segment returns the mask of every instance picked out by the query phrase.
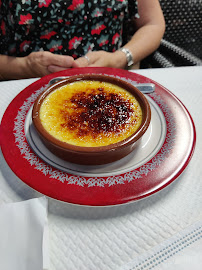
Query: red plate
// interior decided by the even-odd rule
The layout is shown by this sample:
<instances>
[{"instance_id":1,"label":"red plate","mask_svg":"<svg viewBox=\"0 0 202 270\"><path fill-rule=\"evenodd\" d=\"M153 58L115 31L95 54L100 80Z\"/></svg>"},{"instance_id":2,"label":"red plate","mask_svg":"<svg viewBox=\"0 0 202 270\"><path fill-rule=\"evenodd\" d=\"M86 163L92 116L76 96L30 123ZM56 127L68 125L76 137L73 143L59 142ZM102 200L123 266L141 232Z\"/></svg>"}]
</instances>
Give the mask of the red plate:
<instances>
[{"instance_id":1,"label":"red plate","mask_svg":"<svg viewBox=\"0 0 202 270\"><path fill-rule=\"evenodd\" d=\"M150 79L134 73L122 70L109 68L85 68L81 69L71 69L46 76L40 79L27 87L16 96L8 107L3 117L1 125L1 144L2 152L8 164L15 174L24 182L41 193L53 198L63 201L77 204L98 206L115 205L141 199L150 195L164 188L172 182L181 174L188 164L192 156L194 150L196 139L195 127L192 119L189 113L183 104L167 89ZM155 93L147 95L152 111L152 119L150 127L145 135L139 148L128 156L117 162L111 164L99 166L81 166L65 162L59 159L49 152L41 142L33 129L31 121L31 109L33 104L37 97L45 88L50 79L59 76L69 76L87 73L105 74L118 77L129 82L145 83L150 82L156 85Z\"/></svg>"}]
</instances>

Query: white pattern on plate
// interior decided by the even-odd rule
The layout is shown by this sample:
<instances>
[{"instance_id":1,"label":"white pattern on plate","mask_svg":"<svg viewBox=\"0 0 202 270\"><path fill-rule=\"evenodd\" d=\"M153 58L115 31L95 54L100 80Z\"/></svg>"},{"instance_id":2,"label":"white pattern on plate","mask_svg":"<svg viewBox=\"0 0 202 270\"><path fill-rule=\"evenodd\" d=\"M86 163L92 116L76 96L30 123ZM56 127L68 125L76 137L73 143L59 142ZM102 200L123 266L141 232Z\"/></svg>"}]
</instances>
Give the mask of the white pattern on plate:
<instances>
[{"instance_id":1,"label":"white pattern on plate","mask_svg":"<svg viewBox=\"0 0 202 270\"><path fill-rule=\"evenodd\" d=\"M115 168L109 168L107 173L104 174L100 166L98 172L97 169L92 172L82 170L78 171L78 169L72 169L72 163L68 171L77 175L72 175L60 169L55 169L47 163L42 161L32 150L28 144L25 132L27 133L27 120L25 126L24 124L29 111L35 100L40 93L44 91L45 87L42 87L34 93L28 98L25 101L18 111L18 113L14 123L14 133L16 145L20 150L21 154L29 163L32 166L43 174L62 182L68 182L68 184L73 184L81 186L98 186L103 187L106 185L110 186L117 184L123 184L142 177L152 171L164 161L166 156L168 155L173 146L173 143L175 139L175 123L174 118L168 107L162 99L156 93L150 94L151 99L150 101L158 115L163 115L165 118L164 122L162 116L159 118L161 123L161 131L158 141L153 149L146 158L149 160L141 160L141 163L136 163L131 172L131 166L123 168L117 172ZM130 158L133 154L132 152L129 156L117 162L119 163ZM148 131L147 134L152 134L151 130L152 124ZM167 130L165 131L165 121L167 124ZM166 143L164 141L166 135ZM155 156L155 152L159 152ZM110 166L115 166L112 163ZM91 176L86 178L86 175ZM157 109L159 105L160 109ZM106 166L104 171L106 172ZM112 173L113 169L115 173ZM120 173L125 173L121 175ZM104 177L104 175L109 177Z\"/></svg>"}]
</instances>

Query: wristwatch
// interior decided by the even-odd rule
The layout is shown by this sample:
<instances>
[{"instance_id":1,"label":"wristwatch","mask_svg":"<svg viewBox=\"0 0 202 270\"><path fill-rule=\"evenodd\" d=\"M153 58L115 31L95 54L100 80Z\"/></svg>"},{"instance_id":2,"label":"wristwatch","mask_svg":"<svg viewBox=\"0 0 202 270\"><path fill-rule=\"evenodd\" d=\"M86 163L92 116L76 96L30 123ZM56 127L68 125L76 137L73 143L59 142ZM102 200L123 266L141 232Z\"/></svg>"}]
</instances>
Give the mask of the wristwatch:
<instances>
[{"instance_id":1,"label":"wristwatch","mask_svg":"<svg viewBox=\"0 0 202 270\"><path fill-rule=\"evenodd\" d=\"M120 48L119 50L123 52L124 53L125 53L127 61L127 66L129 67L134 64L134 63L131 51L129 49L125 48Z\"/></svg>"}]
</instances>

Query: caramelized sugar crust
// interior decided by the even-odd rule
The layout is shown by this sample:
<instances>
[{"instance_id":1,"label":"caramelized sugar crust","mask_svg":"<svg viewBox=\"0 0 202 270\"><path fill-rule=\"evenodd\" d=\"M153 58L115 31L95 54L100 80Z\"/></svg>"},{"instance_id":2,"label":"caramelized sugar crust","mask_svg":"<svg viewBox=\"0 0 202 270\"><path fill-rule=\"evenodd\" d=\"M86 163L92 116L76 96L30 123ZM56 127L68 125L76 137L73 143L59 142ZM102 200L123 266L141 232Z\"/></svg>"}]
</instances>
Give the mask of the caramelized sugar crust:
<instances>
[{"instance_id":1,"label":"caramelized sugar crust","mask_svg":"<svg viewBox=\"0 0 202 270\"><path fill-rule=\"evenodd\" d=\"M107 82L91 81L77 81L61 87L55 90L46 97L41 106L40 113L40 118L44 127L51 135L60 140L67 143L79 146L95 147L107 145L118 142L125 139L137 130L141 123L142 119L142 111L140 106L134 96L122 88Z\"/></svg>"}]
</instances>

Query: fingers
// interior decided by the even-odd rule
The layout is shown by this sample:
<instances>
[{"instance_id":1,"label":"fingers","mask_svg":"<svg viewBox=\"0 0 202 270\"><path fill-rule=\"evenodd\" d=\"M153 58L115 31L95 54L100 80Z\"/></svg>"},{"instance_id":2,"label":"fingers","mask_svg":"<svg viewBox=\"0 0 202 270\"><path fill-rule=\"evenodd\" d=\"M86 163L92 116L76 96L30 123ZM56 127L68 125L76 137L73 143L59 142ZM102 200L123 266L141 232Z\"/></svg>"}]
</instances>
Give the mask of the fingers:
<instances>
[{"instance_id":1,"label":"fingers","mask_svg":"<svg viewBox=\"0 0 202 270\"><path fill-rule=\"evenodd\" d=\"M34 52L29 55L26 59L27 59L27 70L28 70L30 74L29 76L35 77L39 77L52 73L64 70L69 68L88 67L86 66L95 67L99 67L110 66L111 53L103 52L105 51L88 52L88 54L83 57L81 57L76 60L73 59L73 57L65 55L59 55L48 52L41 51L39 52Z\"/></svg>"},{"instance_id":2,"label":"fingers","mask_svg":"<svg viewBox=\"0 0 202 270\"><path fill-rule=\"evenodd\" d=\"M66 68L58 66L53 65L49 65L47 68L47 70L51 73L52 73L64 70L69 69L67 68Z\"/></svg>"},{"instance_id":3,"label":"fingers","mask_svg":"<svg viewBox=\"0 0 202 270\"><path fill-rule=\"evenodd\" d=\"M103 67L105 66L100 64L100 63L97 63L89 65L89 67Z\"/></svg>"},{"instance_id":4,"label":"fingers","mask_svg":"<svg viewBox=\"0 0 202 270\"><path fill-rule=\"evenodd\" d=\"M59 55L51 53L48 56L49 59L47 60L49 61L48 66L53 66L51 65L61 67L64 69L64 68L68 68L72 67L72 66L74 62L74 61L73 57L64 55Z\"/></svg>"},{"instance_id":5,"label":"fingers","mask_svg":"<svg viewBox=\"0 0 202 270\"><path fill-rule=\"evenodd\" d=\"M72 64L72 68L78 68L79 67L75 60L74 60Z\"/></svg>"},{"instance_id":6,"label":"fingers","mask_svg":"<svg viewBox=\"0 0 202 270\"><path fill-rule=\"evenodd\" d=\"M88 62L89 62L85 57L81 57L77 59L73 62L78 66L76 67L87 67L88 66Z\"/></svg>"},{"instance_id":7,"label":"fingers","mask_svg":"<svg viewBox=\"0 0 202 270\"><path fill-rule=\"evenodd\" d=\"M106 52L102 51L96 51L92 52L88 52L85 56L81 57L74 61L80 66L78 67L88 67L86 66L93 67L105 67L110 66L110 59L112 54L110 52L110 54Z\"/></svg>"},{"instance_id":8,"label":"fingers","mask_svg":"<svg viewBox=\"0 0 202 270\"><path fill-rule=\"evenodd\" d=\"M78 67L73 58L73 57L65 55L60 55L54 54L50 52L44 51L41 51L37 52L33 52L24 58L25 73L26 72L28 77L41 77L47 75L51 73L56 72L67 69L67 68Z\"/></svg>"},{"instance_id":9,"label":"fingers","mask_svg":"<svg viewBox=\"0 0 202 270\"><path fill-rule=\"evenodd\" d=\"M52 73L64 70L70 68L70 67L65 68L63 67L53 65L49 65L47 68L47 70L51 73ZM75 63L75 60L72 64L71 68L78 68L79 67L77 63Z\"/></svg>"}]
</instances>

